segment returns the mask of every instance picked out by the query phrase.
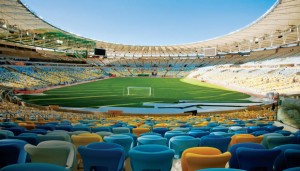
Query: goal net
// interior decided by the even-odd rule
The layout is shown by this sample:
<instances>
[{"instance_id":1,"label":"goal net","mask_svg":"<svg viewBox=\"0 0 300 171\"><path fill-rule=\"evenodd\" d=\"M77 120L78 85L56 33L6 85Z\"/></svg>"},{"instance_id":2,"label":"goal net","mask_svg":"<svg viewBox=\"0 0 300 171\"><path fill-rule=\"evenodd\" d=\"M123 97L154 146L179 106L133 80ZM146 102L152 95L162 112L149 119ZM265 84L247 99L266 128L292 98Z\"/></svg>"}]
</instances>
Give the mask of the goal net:
<instances>
[{"instance_id":1,"label":"goal net","mask_svg":"<svg viewBox=\"0 0 300 171\"><path fill-rule=\"evenodd\" d=\"M152 96L154 95L154 91L153 93L154 89L151 87L137 87L129 86L131 87L124 88L123 93L123 95L132 96Z\"/></svg>"}]
</instances>

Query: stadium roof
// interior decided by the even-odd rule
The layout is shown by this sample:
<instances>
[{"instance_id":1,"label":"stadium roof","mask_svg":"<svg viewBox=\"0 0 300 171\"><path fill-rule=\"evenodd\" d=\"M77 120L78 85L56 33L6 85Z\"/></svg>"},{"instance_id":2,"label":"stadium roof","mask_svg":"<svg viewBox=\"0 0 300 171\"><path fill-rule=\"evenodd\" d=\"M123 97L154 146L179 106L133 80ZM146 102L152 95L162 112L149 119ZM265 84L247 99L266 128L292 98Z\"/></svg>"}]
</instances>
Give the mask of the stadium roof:
<instances>
[{"instance_id":1,"label":"stadium roof","mask_svg":"<svg viewBox=\"0 0 300 171\"><path fill-rule=\"evenodd\" d=\"M229 53L268 48L274 48L288 44L299 43L300 39L300 0L279 0L262 16L255 21L244 28L237 30L226 35L208 40L185 44L177 45L155 46L144 46L119 44L102 41L88 39L65 31L58 28L43 20L31 11L19 0L0 0L0 37L2 40L38 47L62 50L86 50L91 51L96 47L106 49L108 56L117 57L175 57L198 56L203 54L205 48L216 48L218 53Z\"/></svg>"}]
</instances>

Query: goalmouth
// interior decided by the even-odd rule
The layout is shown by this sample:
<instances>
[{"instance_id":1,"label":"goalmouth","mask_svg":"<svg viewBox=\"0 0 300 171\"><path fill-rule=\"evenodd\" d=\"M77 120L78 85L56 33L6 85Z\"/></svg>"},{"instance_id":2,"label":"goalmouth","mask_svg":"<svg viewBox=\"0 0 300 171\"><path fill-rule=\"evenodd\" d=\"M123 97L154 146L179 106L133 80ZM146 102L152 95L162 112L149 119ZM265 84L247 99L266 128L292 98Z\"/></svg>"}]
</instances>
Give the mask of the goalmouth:
<instances>
[{"instance_id":1,"label":"goalmouth","mask_svg":"<svg viewBox=\"0 0 300 171\"><path fill-rule=\"evenodd\" d=\"M130 86L128 87L124 87L123 90L123 96L151 96L149 97L154 96L154 88L150 87L140 87L134 86Z\"/></svg>"}]
</instances>

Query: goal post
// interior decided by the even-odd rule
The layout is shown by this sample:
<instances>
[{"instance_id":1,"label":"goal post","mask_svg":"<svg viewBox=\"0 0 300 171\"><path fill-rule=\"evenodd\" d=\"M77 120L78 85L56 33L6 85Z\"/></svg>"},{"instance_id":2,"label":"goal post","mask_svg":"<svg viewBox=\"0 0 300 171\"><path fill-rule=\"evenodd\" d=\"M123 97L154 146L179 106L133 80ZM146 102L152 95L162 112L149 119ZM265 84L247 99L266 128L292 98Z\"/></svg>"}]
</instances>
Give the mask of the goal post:
<instances>
[{"instance_id":1,"label":"goal post","mask_svg":"<svg viewBox=\"0 0 300 171\"><path fill-rule=\"evenodd\" d=\"M140 87L134 86L130 86L123 89L123 95L132 96L154 96L154 89L151 87Z\"/></svg>"}]
</instances>

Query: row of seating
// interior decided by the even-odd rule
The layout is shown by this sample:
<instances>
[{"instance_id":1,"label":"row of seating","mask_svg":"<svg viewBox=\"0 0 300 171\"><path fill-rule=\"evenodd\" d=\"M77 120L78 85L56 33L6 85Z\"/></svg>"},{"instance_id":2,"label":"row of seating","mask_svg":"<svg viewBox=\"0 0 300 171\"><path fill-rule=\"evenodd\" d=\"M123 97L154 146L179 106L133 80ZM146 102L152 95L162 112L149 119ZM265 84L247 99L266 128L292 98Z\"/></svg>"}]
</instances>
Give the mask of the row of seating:
<instances>
[{"instance_id":1,"label":"row of seating","mask_svg":"<svg viewBox=\"0 0 300 171\"><path fill-rule=\"evenodd\" d=\"M0 148L1 158L0 163L2 168L1 171L4 170L14 164L21 163L44 163L53 164L65 167L66 170L72 171L77 169L77 159L82 160L85 171L96 170L115 170L119 171L123 170L126 158L130 158L130 163L132 171L147 170L158 170L167 171L171 170L174 156L176 152L166 146L154 144L141 145L134 147L126 153L126 149L122 143L114 138L105 142L83 142L77 147L69 142L53 140L41 142L36 146L31 145L21 140L0 140ZM249 143L241 143L231 146L228 152L221 152L219 149L211 147L193 147L185 149L182 154L181 163L181 167L183 171L195 170L207 168L225 168L228 161L229 168L249 170L273 170L277 171L294 167L299 167L300 151L300 144L287 144L276 147L272 149L266 149L260 144L248 142ZM76 156L76 149L79 150ZM125 137L127 135L120 135Z\"/></svg>"}]
</instances>

